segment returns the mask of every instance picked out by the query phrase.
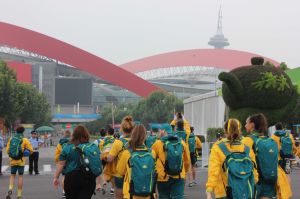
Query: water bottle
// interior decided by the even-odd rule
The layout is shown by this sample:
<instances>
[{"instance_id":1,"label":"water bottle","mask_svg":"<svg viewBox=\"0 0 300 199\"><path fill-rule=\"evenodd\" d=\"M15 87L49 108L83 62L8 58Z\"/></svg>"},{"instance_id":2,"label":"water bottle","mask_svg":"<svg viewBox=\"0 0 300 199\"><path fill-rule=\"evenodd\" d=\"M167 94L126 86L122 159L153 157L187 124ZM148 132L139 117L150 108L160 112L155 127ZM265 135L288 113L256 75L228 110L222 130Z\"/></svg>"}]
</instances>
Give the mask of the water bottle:
<instances>
[{"instance_id":1,"label":"water bottle","mask_svg":"<svg viewBox=\"0 0 300 199\"><path fill-rule=\"evenodd\" d=\"M291 166L290 159L286 158L288 159L284 159L286 160L286 165L285 170L287 174L290 174L291 172Z\"/></svg>"}]
</instances>

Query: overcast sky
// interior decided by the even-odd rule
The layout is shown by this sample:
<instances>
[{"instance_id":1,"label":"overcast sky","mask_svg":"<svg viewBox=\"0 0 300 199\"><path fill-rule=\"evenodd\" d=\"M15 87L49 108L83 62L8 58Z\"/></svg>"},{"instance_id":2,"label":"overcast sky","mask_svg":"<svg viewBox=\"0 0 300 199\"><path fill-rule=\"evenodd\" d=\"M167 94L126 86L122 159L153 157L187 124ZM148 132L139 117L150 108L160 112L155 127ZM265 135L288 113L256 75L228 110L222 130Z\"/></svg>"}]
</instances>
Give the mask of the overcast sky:
<instances>
[{"instance_id":1,"label":"overcast sky","mask_svg":"<svg viewBox=\"0 0 300 199\"><path fill-rule=\"evenodd\" d=\"M284 61L291 67L300 66L300 0L223 0L122 0L0 0L0 21L10 23L37 31L64 41L88 51L109 61L116 64L121 64L141 58L166 52L189 49L212 48L207 44L209 39L216 33L217 19L219 5L222 4L223 10L223 31L230 43L229 49L241 50L260 54L280 62Z\"/></svg>"}]
</instances>

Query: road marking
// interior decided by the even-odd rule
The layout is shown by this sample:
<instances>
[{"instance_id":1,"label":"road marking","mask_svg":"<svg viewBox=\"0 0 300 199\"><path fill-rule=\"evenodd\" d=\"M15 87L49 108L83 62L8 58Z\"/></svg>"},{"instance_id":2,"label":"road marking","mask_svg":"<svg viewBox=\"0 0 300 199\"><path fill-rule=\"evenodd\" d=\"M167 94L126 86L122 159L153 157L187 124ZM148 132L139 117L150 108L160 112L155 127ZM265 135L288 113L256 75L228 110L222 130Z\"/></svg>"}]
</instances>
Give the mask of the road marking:
<instances>
[{"instance_id":1,"label":"road marking","mask_svg":"<svg viewBox=\"0 0 300 199\"><path fill-rule=\"evenodd\" d=\"M29 165L25 165L24 171L27 172L29 171Z\"/></svg>"},{"instance_id":2,"label":"road marking","mask_svg":"<svg viewBox=\"0 0 300 199\"><path fill-rule=\"evenodd\" d=\"M47 164L43 165L43 168L44 172L51 172L52 170L51 165Z\"/></svg>"},{"instance_id":3,"label":"road marking","mask_svg":"<svg viewBox=\"0 0 300 199\"><path fill-rule=\"evenodd\" d=\"M2 170L0 171L4 172L10 167L6 165L4 165L3 167L2 165Z\"/></svg>"}]
</instances>

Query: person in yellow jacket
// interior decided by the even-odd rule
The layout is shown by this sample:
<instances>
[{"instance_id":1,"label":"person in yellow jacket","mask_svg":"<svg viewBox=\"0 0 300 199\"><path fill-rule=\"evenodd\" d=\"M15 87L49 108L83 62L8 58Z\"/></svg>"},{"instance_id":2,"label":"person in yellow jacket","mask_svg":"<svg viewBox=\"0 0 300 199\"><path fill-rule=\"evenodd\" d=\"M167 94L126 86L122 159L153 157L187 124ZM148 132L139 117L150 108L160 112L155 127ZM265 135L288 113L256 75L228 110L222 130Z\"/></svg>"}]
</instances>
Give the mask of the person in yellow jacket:
<instances>
[{"instance_id":1,"label":"person in yellow jacket","mask_svg":"<svg viewBox=\"0 0 300 199\"><path fill-rule=\"evenodd\" d=\"M248 136L243 139L243 143L247 145L248 147L253 148L254 142L253 136L256 138L265 138L268 133L268 123L266 118L261 112L260 114L256 114L252 115L247 118L245 128L248 133L252 136ZM257 198L266 199L268 199L275 198L277 194L276 193L276 184L273 184L265 181L262 177L263 176L259 176L259 180L257 185L256 188L257 193L256 194Z\"/></svg>"},{"instance_id":2,"label":"person in yellow jacket","mask_svg":"<svg viewBox=\"0 0 300 199\"><path fill-rule=\"evenodd\" d=\"M177 127L177 122L182 120L183 122L183 130L184 130L186 134L186 138L185 142L188 143L188 139L191 132L190 126L189 122L185 119L182 113L178 112L170 124L172 126Z\"/></svg>"},{"instance_id":3,"label":"person in yellow jacket","mask_svg":"<svg viewBox=\"0 0 300 199\"><path fill-rule=\"evenodd\" d=\"M133 120L131 116L127 116L123 118L121 125L121 132L123 132L123 134L120 138L115 140L109 153L105 161L109 163L110 162L116 161L117 162L113 165L117 165L119 162L120 156L125 149L130 139L131 131L133 130L134 126ZM117 172L113 174L115 183L115 199L123 199L123 190L124 176L116 171Z\"/></svg>"},{"instance_id":4,"label":"person in yellow jacket","mask_svg":"<svg viewBox=\"0 0 300 199\"><path fill-rule=\"evenodd\" d=\"M19 154L22 155L21 159L13 159L11 153L12 147L11 148L12 143L16 143L17 142L21 143L21 152L25 155L25 151L29 152L31 154L33 153L33 149L32 146L27 138L24 138L23 134L25 130L26 129L22 126L21 126L16 129L16 135L9 139L6 150L10 157L11 174L10 178L8 194L7 193L6 199L10 199L13 191L15 177L18 172L18 186L17 197L18 199L22 197L23 182L23 178L25 163L25 159L23 155L23 154Z\"/></svg>"},{"instance_id":5,"label":"person in yellow jacket","mask_svg":"<svg viewBox=\"0 0 300 199\"><path fill-rule=\"evenodd\" d=\"M100 177L104 178L103 179L103 186L102 191L103 195L106 191L105 190L107 183L111 182L112 184L112 186L110 190L110 194L113 195L114 193L114 181L113 176L116 172L116 161L110 162L108 163L104 160L106 160L109 153L115 140L114 135L115 132L113 128L109 128L107 131L107 135L108 134L103 140L102 139L99 145L99 148L101 152L101 158L102 162L103 170L102 176L99 176L99 179L97 179L97 184L96 189L102 188L101 187L101 182Z\"/></svg>"},{"instance_id":6,"label":"person in yellow jacket","mask_svg":"<svg viewBox=\"0 0 300 199\"><path fill-rule=\"evenodd\" d=\"M149 189L149 195L147 196L139 196L135 195L133 188L134 187L135 187L131 178L132 176L132 167L130 161L130 159L134 156L131 156L135 153L136 154L140 153L140 155L145 156L147 152L148 154L149 152L152 156L153 160L152 165L155 172L155 162L156 156L154 151L150 149L149 150L145 144L146 137L147 135L145 127L142 125L137 125L133 130L131 135L131 139L128 143L128 149L127 149L121 154L120 159L117 166L117 172L122 175L126 177L124 177L124 182L123 191L124 199L131 199L129 198L138 199L150 199L152 195L155 190L154 183L152 183L152 187L150 188ZM154 176L148 175L150 176L144 176L143 180L146 182L150 182L153 181ZM145 183L143 182L139 181L138 183Z\"/></svg>"},{"instance_id":7,"label":"person in yellow jacket","mask_svg":"<svg viewBox=\"0 0 300 199\"><path fill-rule=\"evenodd\" d=\"M59 140L59 142L56 147L55 152L55 157L54 157L56 165L57 165L59 161L59 157L62 151L64 146L70 142L71 132L68 130L67 129L64 133L64 137ZM64 181L64 177L65 179L64 175L65 175L63 171L62 173L61 183L62 191L62 198L65 198Z\"/></svg>"},{"instance_id":8,"label":"person in yellow jacket","mask_svg":"<svg viewBox=\"0 0 300 199\"><path fill-rule=\"evenodd\" d=\"M188 147L186 143L182 139L181 142L183 148L182 157L182 167L181 171L179 175L171 175L167 174L165 169L166 163L166 153L165 149L166 143L170 137L175 137L171 134L168 134L169 128L168 126L162 126L162 129L159 134L160 139L155 142L152 147L157 157L156 166L158 175L157 184L158 193L160 199L169 198L175 198L182 199L184 194L184 187L186 175L190 168L190 155ZM167 164L173 164L171 162Z\"/></svg>"},{"instance_id":9,"label":"person in yellow jacket","mask_svg":"<svg viewBox=\"0 0 300 199\"><path fill-rule=\"evenodd\" d=\"M283 126L281 123L277 123L275 126L276 130L274 134L270 137L277 143L278 146L279 152L278 159L279 157L278 175L277 186L277 198L280 199L288 199L292 197L292 190L290 184L290 180L289 175L287 175L285 171L286 171L285 162L282 158L280 154L281 145L280 138L278 135L285 134L287 133L283 130ZM295 147L295 143L292 135L289 135L292 141L293 148Z\"/></svg>"},{"instance_id":10,"label":"person in yellow jacket","mask_svg":"<svg viewBox=\"0 0 300 199\"><path fill-rule=\"evenodd\" d=\"M254 181L257 182L258 180L258 176L257 172L255 168L255 157L253 153L251 153L251 149L241 142L242 139L240 122L236 119L229 119L224 126L225 133L228 137L218 141L212 146L209 162L208 173L208 178L206 186L207 199L212 199L212 193L214 193L216 199L226 199L227 196L225 191L228 184L227 178L226 171L223 170L223 165L226 159L226 156L221 148L220 144L224 143L224 145L228 151L233 152L244 152L248 149L250 151L249 156L253 163L253 169Z\"/></svg>"}]
</instances>

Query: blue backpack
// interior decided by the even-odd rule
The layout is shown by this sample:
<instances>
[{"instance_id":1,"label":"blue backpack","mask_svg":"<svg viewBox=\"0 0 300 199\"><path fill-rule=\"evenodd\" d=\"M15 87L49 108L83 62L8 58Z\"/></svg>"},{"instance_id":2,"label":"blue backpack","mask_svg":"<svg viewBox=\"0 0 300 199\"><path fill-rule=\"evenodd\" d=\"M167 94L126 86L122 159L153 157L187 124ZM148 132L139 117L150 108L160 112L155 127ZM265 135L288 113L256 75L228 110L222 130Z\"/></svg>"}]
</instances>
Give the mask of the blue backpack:
<instances>
[{"instance_id":1,"label":"blue backpack","mask_svg":"<svg viewBox=\"0 0 300 199\"><path fill-rule=\"evenodd\" d=\"M97 145L93 143L86 143L84 144L80 144L77 146L76 147L76 151L78 151L79 155L80 163L82 170L86 174L95 176L95 177L100 175L102 172L102 164L100 158L100 151Z\"/></svg>"},{"instance_id":2,"label":"blue backpack","mask_svg":"<svg viewBox=\"0 0 300 199\"><path fill-rule=\"evenodd\" d=\"M250 152L250 148L246 146L244 152L230 152L227 148L224 142L217 144L222 151L226 157L226 158L222 166L223 170L227 175L228 183L226 189L226 194L228 199L254 199L254 184L255 184L254 180L253 167L254 169L253 163L249 156Z\"/></svg>"},{"instance_id":3,"label":"blue backpack","mask_svg":"<svg viewBox=\"0 0 300 199\"><path fill-rule=\"evenodd\" d=\"M183 140L185 142L186 142L186 138L187 136L185 131L176 131L175 134L177 136Z\"/></svg>"},{"instance_id":4,"label":"blue backpack","mask_svg":"<svg viewBox=\"0 0 300 199\"><path fill-rule=\"evenodd\" d=\"M8 154L11 159L16 160L21 160L23 156L22 146L23 140L23 136L22 134L18 134L14 136L13 136L10 141L10 144Z\"/></svg>"},{"instance_id":5,"label":"blue backpack","mask_svg":"<svg viewBox=\"0 0 300 199\"><path fill-rule=\"evenodd\" d=\"M181 138L171 135L167 135L169 136L164 137L163 141L164 143L164 148L163 146L166 156L166 160L164 166L166 174L165 178L167 175L176 176L178 175L180 179L181 178L180 174L181 174L183 167L183 157L182 159L183 151L183 147Z\"/></svg>"},{"instance_id":6,"label":"blue backpack","mask_svg":"<svg viewBox=\"0 0 300 199\"><path fill-rule=\"evenodd\" d=\"M194 133L191 133L189 137L188 142L190 153L195 153L196 151L196 139Z\"/></svg>"},{"instance_id":7,"label":"blue backpack","mask_svg":"<svg viewBox=\"0 0 300 199\"><path fill-rule=\"evenodd\" d=\"M152 148L152 146L155 142L157 140L157 136L155 135L149 135L146 140L146 145L148 148Z\"/></svg>"},{"instance_id":8,"label":"blue backpack","mask_svg":"<svg viewBox=\"0 0 300 199\"><path fill-rule=\"evenodd\" d=\"M152 155L151 150L146 149L144 150L128 150L131 154L131 156L128 163L131 170L131 176L130 187L129 192L131 196L144 196L142 197L150 196L152 195L155 189L156 176L155 169L155 160L154 160Z\"/></svg>"},{"instance_id":9,"label":"blue backpack","mask_svg":"<svg viewBox=\"0 0 300 199\"><path fill-rule=\"evenodd\" d=\"M258 168L259 178L271 184L275 184L277 182L278 172L278 147L275 141L272 139L268 137L261 137L251 136L254 141L253 149L255 154L256 154L256 162L258 166Z\"/></svg>"},{"instance_id":10,"label":"blue backpack","mask_svg":"<svg viewBox=\"0 0 300 199\"><path fill-rule=\"evenodd\" d=\"M287 158L293 158L293 143L289 133L284 131L276 131L275 134L277 136L280 138L281 149L280 150L280 156L283 160Z\"/></svg>"}]
</instances>

